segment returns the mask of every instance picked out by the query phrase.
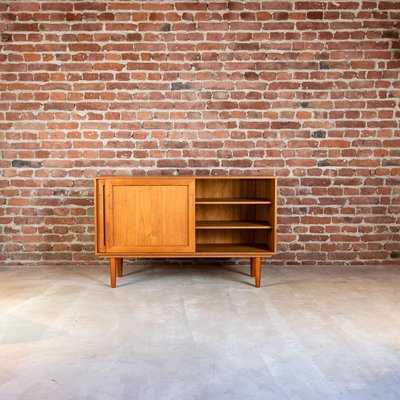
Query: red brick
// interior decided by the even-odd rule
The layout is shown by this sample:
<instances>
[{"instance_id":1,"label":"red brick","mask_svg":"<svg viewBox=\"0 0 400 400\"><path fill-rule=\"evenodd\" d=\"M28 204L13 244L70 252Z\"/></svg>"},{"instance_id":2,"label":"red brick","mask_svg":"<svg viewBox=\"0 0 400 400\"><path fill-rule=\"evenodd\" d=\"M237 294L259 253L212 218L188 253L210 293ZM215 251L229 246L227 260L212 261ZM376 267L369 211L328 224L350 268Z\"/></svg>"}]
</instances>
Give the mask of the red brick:
<instances>
[{"instance_id":1,"label":"red brick","mask_svg":"<svg viewBox=\"0 0 400 400\"><path fill-rule=\"evenodd\" d=\"M73 9L73 5L69 3L59 2L44 2L46 3L41 3L41 9L44 11L72 11Z\"/></svg>"},{"instance_id":2,"label":"red brick","mask_svg":"<svg viewBox=\"0 0 400 400\"><path fill-rule=\"evenodd\" d=\"M12 12L17 12L21 11L26 12L30 12L39 11L40 9L40 5L39 3L25 2L10 2L9 6L9 10ZM5 10L0 10L3 11Z\"/></svg>"},{"instance_id":3,"label":"red brick","mask_svg":"<svg viewBox=\"0 0 400 400\"><path fill-rule=\"evenodd\" d=\"M88 10L105 11L107 7L107 3L105 2L83 2L79 1L81 2L75 2L74 5L75 10L81 11L85 10L86 11Z\"/></svg>"},{"instance_id":4,"label":"red brick","mask_svg":"<svg viewBox=\"0 0 400 400\"><path fill-rule=\"evenodd\" d=\"M297 1L295 4L295 9L300 10L319 9L325 9L327 8L327 4L325 2L321 1Z\"/></svg>"},{"instance_id":5,"label":"red brick","mask_svg":"<svg viewBox=\"0 0 400 400\"><path fill-rule=\"evenodd\" d=\"M147 63L139 62L137 63L128 63L127 65L127 69L130 70L147 70L145 71L152 70L158 70L159 68L159 64L155 63Z\"/></svg>"},{"instance_id":6,"label":"red brick","mask_svg":"<svg viewBox=\"0 0 400 400\"><path fill-rule=\"evenodd\" d=\"M378 4L379 9L388 10L400 10L400 6L399 2L395 1L380 1Z\"/></svg>"},{"instance_id":7,"label":"red brick","mask_svg":"<svg viewBox=\"0 0 400 400\"><path fill-rule=\"evenodd\" d=\"M99 44L93 43L70 43L68 46L69 50L71 51L90 52L99 52L101 48Z\"/></svg>"},{"instance_id":8,"label":"red brick","mask_svg":"<svg viewBox=\"0 0 400 400\"><path fill-rule=\"evenodd\" d=\"M98 64L93 64L93 69L96 70L103 70L120 71L124 68L124 64L114 63L96 63Z\"/></svg>"},{"instance_id":9,"label":"red brick","mask_svg":"<svg viewBox=\"0 0 400 400\"><path fill-rule=\"evenodd\" d=\"M261 7L264 11L265 9L274 10L291 10L293 7L293 1L263 1Z\"/></svg>"},{"instance_id":10,"label":"red brick","mask_svg":"<svg viewBox=\"0 0 400 400\"><path fill-rule=\"evenodd\" d=\"M14 31L18 32L31 31L39 31L39 25L36 23L12 23L7 25L7 31L10 32Z\"/></svg>"},{"instance_id":11,"label":"red brick","mask_svg":"<svg viewBox=\"0 0 400 400\"><path fill-rule=\"evenodd\" d=\"M74 31L81 31L85 32L92 31L101 31L103 26L102 24L98 23L82 23L78 24L72 24L71 26L71 30Z\"/></svg>"}]
</instances>

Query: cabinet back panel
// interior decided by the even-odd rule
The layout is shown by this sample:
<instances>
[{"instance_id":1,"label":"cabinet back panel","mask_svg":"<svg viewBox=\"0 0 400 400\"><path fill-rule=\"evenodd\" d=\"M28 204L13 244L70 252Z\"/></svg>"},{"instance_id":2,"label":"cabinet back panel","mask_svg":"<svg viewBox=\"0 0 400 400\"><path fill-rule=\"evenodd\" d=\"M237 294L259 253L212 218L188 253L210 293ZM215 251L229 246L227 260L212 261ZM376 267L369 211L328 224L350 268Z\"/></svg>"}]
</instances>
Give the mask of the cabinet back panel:
<instances>
[{"instance_id":1,"label":"cabinet back panel","mask_svg":"<svg viewBox=\"0 0 400 400\"><path fill-rule=\"evenodd\" d=\"M196 233L196 243L199 244L253 244L251 243L258 244L262 243L267 244L267 240L268 230L243 230L215 229L212 230L198 230Z\"/></svg>"},{"instance_id":2,"label":"cabinet back panel","mask_svg":"<svg viewBox=\"0 0 400 400\"><path fill-rule=\"evenodd\" d=\"M199 198L266 198L269 193L273 193L269 190L269 186L272 186L274 181L266 179L200 179L196 181L196 197Z\"/></svg>"},{"instance_id":3,"label":"cabinet back panel","mask_svg":"<svg viewBox=\"0 0 400 400\"><path fill-rule=\"evenodd\" d=\"M196 205L196 220L199 221L267 221L267 213L269 205Z\"/></svg>"}]
</instances>

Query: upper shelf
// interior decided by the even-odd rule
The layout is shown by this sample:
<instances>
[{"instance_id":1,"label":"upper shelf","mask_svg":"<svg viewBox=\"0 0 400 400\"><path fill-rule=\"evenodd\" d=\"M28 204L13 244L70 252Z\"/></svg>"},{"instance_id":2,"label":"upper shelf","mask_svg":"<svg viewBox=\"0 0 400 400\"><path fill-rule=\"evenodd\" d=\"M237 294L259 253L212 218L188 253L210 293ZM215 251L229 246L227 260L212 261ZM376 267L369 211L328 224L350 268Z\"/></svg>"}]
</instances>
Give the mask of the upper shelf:
<instances>
[{"instance_id":1,"label":"upper shelf","mask_svg":"<svg viewBox=\"0 0 400 400\"><path fill-rule=\"evenodd\" d=\"M196 229L271 229L272 227L268 222L258 221L196 221Z\"/></svg>"},{"instance_id":2,"label":"upper shelf","mask_svg":"<svg viewBox=\"0 0 400 400\"><path fill-rule=\"evenodd\" d=\"M196 204L272 204L271 200L264 198L266 199L256 198L197 198L196 200Z\"/></svg>"}]
</instances>

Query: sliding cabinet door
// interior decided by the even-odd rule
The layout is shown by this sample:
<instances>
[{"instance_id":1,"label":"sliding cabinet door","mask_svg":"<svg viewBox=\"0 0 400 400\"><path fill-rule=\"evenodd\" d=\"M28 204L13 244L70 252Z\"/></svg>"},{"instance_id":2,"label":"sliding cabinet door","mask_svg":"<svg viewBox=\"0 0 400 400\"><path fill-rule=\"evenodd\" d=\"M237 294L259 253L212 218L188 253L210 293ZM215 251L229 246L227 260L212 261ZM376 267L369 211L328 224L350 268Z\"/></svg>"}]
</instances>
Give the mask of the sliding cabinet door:
<instances>
[{"instance_id":1,"label":"sliding cabinet door","mask_svg":"<svg viewBox=\"0 0 400 400\"><path fill-rule=\"evenodd\" d=\"M195 252L194 204L195 190L194 179L176 178L113 178L105 180L104 202L105 206L105 253L158 253Z\"/></svg>"}]
</instances>

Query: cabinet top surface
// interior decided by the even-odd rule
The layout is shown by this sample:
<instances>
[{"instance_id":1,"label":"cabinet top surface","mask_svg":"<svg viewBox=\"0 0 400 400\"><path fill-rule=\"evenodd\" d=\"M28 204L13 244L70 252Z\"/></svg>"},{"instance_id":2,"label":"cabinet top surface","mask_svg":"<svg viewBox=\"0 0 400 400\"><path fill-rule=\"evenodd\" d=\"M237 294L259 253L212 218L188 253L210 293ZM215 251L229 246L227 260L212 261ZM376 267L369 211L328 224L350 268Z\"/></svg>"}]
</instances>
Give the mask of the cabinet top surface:
<instances>
[{"instance_id":1,"label":"cabinet top surface","mask_svg":"<svg viewBox=\"0 0 400 400\"><path fill-rule=\"evenodd\" d=\"M278 179L274 176L262 176L258 175L254 176L253 175L237 176L172 176L128 176L124 175L122 176L99 176L94 178L95 180L102 179L187 179L217 179L221 180L230 179Z\"/></svg>"}]
</instances>

